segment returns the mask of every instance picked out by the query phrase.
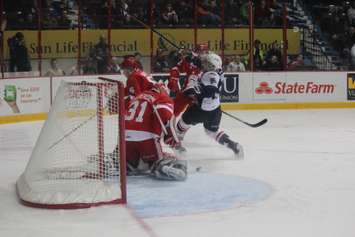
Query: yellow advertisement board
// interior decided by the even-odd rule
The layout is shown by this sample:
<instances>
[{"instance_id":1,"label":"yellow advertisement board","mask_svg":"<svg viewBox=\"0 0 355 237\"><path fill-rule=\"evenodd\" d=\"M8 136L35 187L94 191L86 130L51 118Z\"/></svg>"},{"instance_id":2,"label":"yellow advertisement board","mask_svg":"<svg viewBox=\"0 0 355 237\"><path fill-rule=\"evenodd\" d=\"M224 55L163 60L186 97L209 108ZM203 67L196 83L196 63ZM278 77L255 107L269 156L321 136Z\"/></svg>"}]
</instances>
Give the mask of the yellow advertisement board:
<instances>
[{"instance_id":1,"label":"yellow advertisement board","mask_svg":"<svg viewBox=\"0 0 355 237\"><path fill-rule=\"evenodd\" d=\"M78 43L79 35L77 30L43 30L41 33L41 47L38 46L38 31L22 31L25 37L26 44L31 58L38 58L38 54L41 49L42 54L42 58L74 58L78 56ZM112 56L121 56L138 52L145 56L149 56L151 52L151 32L147 29L112 29L111 34ZM225 54L247 54L249 47L249 29L245 28L240 28L236 29L224 29L224 46ZM193 48L195 33L193 29L155 29L177 45L181 47ZM222 48L222 29L197 29L196 35L198 43L208 43L212 51L220 52ZM80 35L81 39L81 57L88 56L90 51L98 42L101 35L107 37L107 30L82 30ZM282 45L282 29L255 29L255 39L259 39L262 43L262 47L266 49L273 43L277 43ZM288 54L298 54L300 51L300 37L299 33L289 29L287 33L288 41ZM153 51L155 54L157 47L167 47L168 51L174 48L162 39L157 34L153 33ZM15 35L17 31L6 31L4 35L4 40L5 58L9 59L9 49L7 43L7 39Z\"/></svg>"},{"instance_id":2,"label":"yellow advertisement board","mask_svg":"<svg viewBox=\"0 0 355 237\"><path fill-rule=\"evenodd\" d=\"M42 58L74 58L78 56L78 49L79 51L78 43L79 35L77 30L45 30L41 32L42 36L41 48L39 48L38 43L37 31L22 31L25 37L26 44L31 58L38 58L38 53L40 49L42 50ZM112 30L111 34L112 56L122 56L127 54L131 54L138 51L145 55L150 55L150 31L143 29L138 30L136 29L121 29L117 30ZM81 56L84 57L88 56L91 50L99 41L99 37L102 35L107 38L107 30L81 30ZM6 31L3 38L7 41L8 37L13 37L16 33L15 31ZM9 52L8 45L5 43L5 58L9 58Z\"/></svg>"},{"instance_id":3,"label":"yellow advertisement board","mask_svg":"<svg viewBox=\"0 0 355 237\"><path fill-rule=\"evenodd\" d=\"M157 31L169 40L176 45L181 48L186 48L193 49L194 41L194 30L192 29L157 29ZM158 48L164 48L170 50L175 50L175 48L156 33L153 33L153 52L156 52L157 47Z\"/></svg>"}]
</instances>

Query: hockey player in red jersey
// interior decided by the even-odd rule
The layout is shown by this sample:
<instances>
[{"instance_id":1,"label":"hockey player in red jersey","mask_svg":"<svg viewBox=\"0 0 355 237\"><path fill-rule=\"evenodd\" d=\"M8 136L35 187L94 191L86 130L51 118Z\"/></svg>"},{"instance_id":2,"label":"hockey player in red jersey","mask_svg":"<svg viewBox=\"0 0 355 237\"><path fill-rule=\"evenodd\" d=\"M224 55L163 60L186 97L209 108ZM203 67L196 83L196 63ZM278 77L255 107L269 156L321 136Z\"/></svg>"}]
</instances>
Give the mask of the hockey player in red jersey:
<instances>
[{"instance_id":1,"label":"hockey player in red jersey","mask_svg":"<svg viewBox=\"0 0 355 237\"><path fill-rule=\"evenodd\" d=\"M143 91L151 89L154 83L154 82L151 77L139 68L140 66L139 64L133 56L130 56L125 58L121 64L121 68L123 72L123 73L127 78L125 90L125 93L126 105L128 105L128 102L143 92Z\"/></svg>"},{"instance_id":2,"label":"hockey player in red jersey","mask_svg":"<svg viewBox=\"0 0 355 237\"><path fill-rule=\"evenodd\" d=\"M140 65L133 56L129 56L124 58L124 59L120 66L123 73L127 79L125 89L125 108L127 109L129 102L144 91L152 88L155 83L150 76L140 69ZM114 103L118 98L113 97L109 100L108 105L110 113L117 113L117 108Z\"/></svg>"},{"instance_id":3,"label":"hockey player in red jersey","mask_svg":"<svg viewBox=\"0 0 355 237\"><path fill-rule=\"evenodd\" d=\"M178 141L175 135L174 126L170 126L171 117L173 116L173 102L166 92L164 88L161 84L155 84L151 90L145 91L130 101L125 118L126 132L126 147L128 170L132 172L141 169L143 164L151 171L152 175L159 179L176 180L185 180L187 176L187 168L186 161L177 159L174 155L165 153L162 150L161 142L160 142L162 134L166 143L172 144Z\"/></svg>"},{"instance_id":4,"label":"hockey player in red jersey","mask_svg":"<svg viewBox=\"0 0 355 237\"><path fill-rule=\"evenodd\" d=\"M174 101L175 106L174 109L174 115L177 116L185 110L187 106L193 103L193 98L185 96L183 92L185 89L191 76L198 76L200 73L200 65L199 56L207 52L208 50L208 44L199 44L196 49L196 52L192 52L188 57L183 55L181 60L177 64L177 65L170 70L170 73L168 87L172 92L176 94ZM179 83L180 73L187 73L183 84L181 88Z\"/></svg>"}]
</instances>

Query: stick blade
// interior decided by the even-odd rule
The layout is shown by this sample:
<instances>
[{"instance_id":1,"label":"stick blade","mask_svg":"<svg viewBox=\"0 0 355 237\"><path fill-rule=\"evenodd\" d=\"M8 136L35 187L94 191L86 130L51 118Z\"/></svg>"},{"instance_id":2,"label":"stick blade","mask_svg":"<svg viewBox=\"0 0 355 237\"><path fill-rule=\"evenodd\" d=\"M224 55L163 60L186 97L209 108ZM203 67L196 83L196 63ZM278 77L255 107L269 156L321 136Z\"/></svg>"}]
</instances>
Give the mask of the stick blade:
<instances>
[{"instance_id":1,"label":"stick blade","mask_svg":"<svg viewBox=\"0 0 355 237\"><path fill-rule=\"evenodd\" d=\"M257 123L253 124L249 124L250 127L256 128L261 126L265 124L265 122L266 124L268 120L266 118Z\"/></svg>"}]
</instances>

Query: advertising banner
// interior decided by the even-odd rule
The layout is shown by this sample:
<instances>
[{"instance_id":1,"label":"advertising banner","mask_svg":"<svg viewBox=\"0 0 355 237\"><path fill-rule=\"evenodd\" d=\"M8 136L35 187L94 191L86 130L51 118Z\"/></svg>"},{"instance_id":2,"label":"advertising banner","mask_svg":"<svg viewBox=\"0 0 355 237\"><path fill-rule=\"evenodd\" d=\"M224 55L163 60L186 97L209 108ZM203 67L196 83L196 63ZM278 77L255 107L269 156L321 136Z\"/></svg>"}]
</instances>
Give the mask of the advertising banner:
<instances>
[{"instance_id":1,"label":"advertising banner","mask_svg":"<svg viewBox=\"0 0 355 237\"><path fill-rule=\"evenodd\" d=\"M239 75L237 74L225 74L225 80L222 88L221 95L221 102L228 103L234 103L239 101Z\"/></svg>"},{"instance_id":2,"label":"advertising banner","mask_svg":"<svg viewBox=\"0 0 355 237\"><path fill-rule=\"evenodd\" d=\"M39 78L35 79L22 79L0 80L0 116L11 115L16 115L36 113L48 112L50 107L50 94L49 90L50 86L50 82L49 78Z\"/></svg>"},{"instance_id":3,"label":"advertising banner","mask_svg":"<svg viewBox=\"0 0 355 237\"><path fill-rule=\"evenodd\" d=\"M259 73L253 78L252 83L253 81L253 86L252 90L253 100L258 101L285 101L287 97L283 94L275 93L275 85L277 85L281 82L285 82L285 74L281 73L275 74L276 73L272 74L274 76L271 76L267 74L261 73Z\"/></svg>"},{"instance_id":4,"label":"advertising banner","mask_svg":"<svg viewBox=\"0 0 355 237\"><path fill-rule=\"evenodd\" d=\"M353 73L348 73L347 76L347 99L350 100L355 100L355 74Z\"/></svg>"},{"instance_id":5,"label":"advertising banner","mask_svg":"<svg viewBox=\"0 0 355 237\"><path fill-rule=\"evenodd\" d=\"M78 30L41 30L42 38L41 47L38 46L38 32L26 30L22 31L31 59L38 59L38 53L41 52L43 58L74 58L78 56ZM111 48L112 56L122 56L139 52L144 56L150 56L151 52L150 45L151 45L150 30L146 29L111 29ZM224 46L225 54L247 54L249 47L249 29L227 28L223 30L225 35ZM160 33L180 47L194 49L194 29L157 29ZM222 30L216 28L212 29L197 29L197 43L207 43L212 51L219 53L223 47L222 42ZM88 57L90 52L99 41L100 36L107 37L107 30L88 30L86 29L81 31L81 57ZM255 39L260 39L262 49L266 50L272 46L270 45L275 43L282 47L282 29L255 29ZM288 42L288 54L298 54L300 51L300 34L290 29L287 30ZM155 56L157 48L169 51L176 50L164 40L160 38L157 34L153 34L153 52ZM16 34L18 31L5 31L4 36L5 42ZM8 44L4 43L5 58L9 59L9 51Z\"/></svg>"},{"instance_id":6,"label":"advertising banner","mask_svg":"<svg viewBox=\"0 0 355 237\"><path fill-rule=\"evenodd\" d=\"M42 58L74 58L78 56L78 30L42 30L42 38L41 47L38 46L38 42L37 31L30 31L22 31L24 35L27 49L32 59L38 59L38 53L41 49ZM135 52L139 52L144 55L150 55L150 37L149 30L145 29L119 29L111 31L111 47L112 56L121 56L134 53ZM100 36L103 36L107 38L107 30L83 30L81 33L81 57L88 57L90 52L99 41ZM17 31L6 31L4 34L4 40L14 36ZM9 59L9 49L7 44L4 44L5 59Z\"/></svg>"},{"instance_id":7,"label":"advertising banner","mask_svg":"<svg viewBox=\"0 0 355 237\"><path fill-rule=\"evenodd\" d=\"M97 76L72 76L68 77L64 76L62 77L55 77L51 78L52 82L52 87L51 85L52 92L52 96L51 100L53 101L59 87L62 80L64 80L72 82L81 82L90 80L94 80L97 79Z\"/></svg>"},{"instance_id":8,"label":"advertising banner","mask_svg":"<svg viewBox=\"0 0 355 237\"><path fill-rule=\"evenodd\" d=\"M281 72L279 73L256 73L253 77L253 101L265 101L269 102L276 101L294 102L335 101L342 101L346 100L344 91L346 90L344 81L334 79L341 74L332 72L317 72L317 76L313 73L289 73Z\"/></svg>"},{"instance_id":9,"label":"advertising banner","mask_svg":"<svg viewBox=\"0 0 355 237\"><path fill-rule=\"evenodd\" d=\"M61 82L63 80L70 82L81 82L85 81L90 82L101 82L98 80L96 80L100 77L97 75L84 75L82 76L71 76L53 77L51 78L52 82L52 87L51 85L52 93L52 101L53 101ZM125 83L125 77L121 75L102 75L102 77L103 77L114 80L118 80L124 83Z\"/></svg>"}]
</instances>

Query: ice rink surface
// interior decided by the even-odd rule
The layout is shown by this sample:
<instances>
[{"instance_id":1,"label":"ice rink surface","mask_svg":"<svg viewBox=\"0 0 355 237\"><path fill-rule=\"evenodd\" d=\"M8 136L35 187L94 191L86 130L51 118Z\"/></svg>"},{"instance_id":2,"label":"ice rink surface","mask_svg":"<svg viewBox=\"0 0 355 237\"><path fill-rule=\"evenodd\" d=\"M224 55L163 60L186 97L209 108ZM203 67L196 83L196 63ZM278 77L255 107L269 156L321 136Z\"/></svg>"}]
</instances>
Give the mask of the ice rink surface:
<instances>
[{"instance_id":1,"label":"ice rink surface","mask_svg":"<svg viewBox=\"0 0 355 237\"><path fill-rule=\"evenodd\" d=\"M231 205L199 212L156 215L152 211L143 216L136 207L134 196L130 196L132 203L127 206L105 206L81 210L47 210L24 207L18 202L15 191L15 182L25 167L41 128L43 122L34 122L4 125L0 125L0 236L53 237L73 236L94 237L123 237L127 236L138 237L144 236L157 237L235 237L351 237L355 235L355 109L331 109L327 110L290 110L236 111L230 112L246 121L255 122L267 117L270 122L259 128L250 128L224 115L221 127L235 140L240 142L244 147L246 158L242 161L233 160L232 152L210 140L204 133L202 127L198 126L192 129L186 136L185 143L188 150L186 156L190 160L191 176L187 182L190 186L180 192L187 192L207 175L212 187L219 180L219 186L223 186L223 180L219 177L230 178L225 184L230 188L245 194L254 189L256 183L264 185L260 198L252 200L256 192L251 195L249 201L238 199ZM174 191L157 189L159 198L167 203L174 203ZM241 186L239 181L254 180L250 184ZM133 182L129 182L127 189L135 191ZM194 168L202 166L201 172L193 172ZM218 194L211 205L218 205ZM207 187L205 196L211 195ZM154 203L142 202L151 207ZM144 194L140 193L140 199L144 199ZM199 197L190 196L196 201ZM165 181L162 186L168 185ZM219 202L224 203L226 198ZM200 194L202 201L204 195Z\"/></svg>"}]
</instances>

